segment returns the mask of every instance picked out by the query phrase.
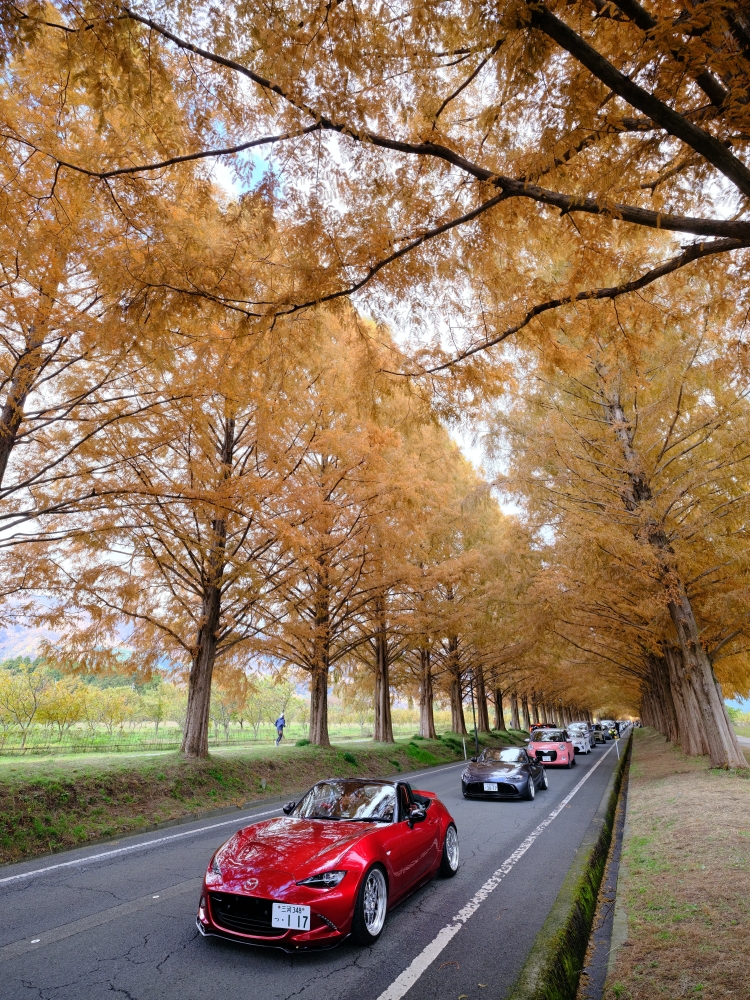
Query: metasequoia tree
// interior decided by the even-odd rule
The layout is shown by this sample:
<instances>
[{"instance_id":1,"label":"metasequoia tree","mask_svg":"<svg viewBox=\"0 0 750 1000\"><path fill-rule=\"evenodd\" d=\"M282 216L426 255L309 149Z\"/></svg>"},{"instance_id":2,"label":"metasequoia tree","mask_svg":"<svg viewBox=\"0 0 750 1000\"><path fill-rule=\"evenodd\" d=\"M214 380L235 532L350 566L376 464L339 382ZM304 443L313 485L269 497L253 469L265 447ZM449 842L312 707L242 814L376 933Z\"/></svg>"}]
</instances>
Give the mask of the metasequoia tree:
<instances>
[{"instance_id":1,"label":"metasequoia tree","mask_svg":"<svg viewBox=\"0 0 750 1000\"><path fill-rule=\"evenodd\" d=\"M660 314L648 307L618 311L615 321L605 309L592 310L588 321L596 337L585 353L573 353L575 337L562 335L555 363L565 354L566 373L556 375L543 358L531 372L528 385L530 397L511 433L527 437L526 454L517 453L516 468L531 503L540 503L557 528L599 549L638 576L629 616L623 599L613 601L605 591L598 604L612 616L630 617L633 631L640 633L635 659L666 656L672 691L686 707L684 737L691 750L700 745L716 766L747 766L725 711L719 679L738 692L747 688L746 561L744 543L750 457L745 446L750 409L747 404L742 360L725 355L720 343L702 334L696 310L687 305L682 317L674 307ZM647 600L661 613L642 608Z\"/></svg>"},{"instance_id":2,"label":"metasequoia tree","mask_svg":"<svg viewBox=\"0 0 750 1000\"><path fill-rule=\"evenodd\" d=\"M266 606L267 625L261 647L278 659L306 671L311 682L310 740L321 745L329 745L327 703L331 669L340 665L360 647L372 641L375 654L375 686L380 708L380 739L389 737L388 667L393 654L389 642L387 614L390 588L399 579L398 553L386 555L384 545L393 539L408 470L399 420L388 404L389 388L387 378L377 375L378 359L360 333L356 321L333 328L303 395L307 422L299 435L305 446L289 482L289 509L294 511L295 524L284 535L283 554L295 565Z\"/></svg>"},{"instance_id":3,"label":"metasequoia tree","mask_svg":"<svg viewBox=\"0 0 750 1000\"><path fill-rule=\"evenodd\" d=\"M284 189L290 224L284 231L285 250L298 266L297 280L258 300L184 278L180 287L219 298L230 308L275 316L372 286L376 306L411 295L415 321L438 305L463 335L450 351L433 344L412 370L434 369L497 344L549 312L579 301L632 295L671 272L711 261L717 294L746 295L741 266L750 245L747 89L750 77L749 28L746 11L737 3L681 9L659 0L643 5L637 0L503 3L491 10L476 0L427 7L367 7L313 1L268 9L240 3L223 12L198 1L188 5L95 3L82 8L62 1L42 19L34 6L15 5L4 13L4 35L17 50L30 35L55 38L59 54L48 75L51 96L76 72L89 86L105 125L97 142L84 145L54 129L40 130L15 102L6 109L6 127L30 152L47 157L63 173L81 173L118 193L137 189L148 178L190 168L198 160L231 159L241 180L253 169L247 151L254 147L292 180ZM149 95L151 62L190 96L190 128L179 128ZM133 144L149 127L162 140L159 155L145 159ZM623 245L620 236L636 227L650 236L644 243ZM554 263L552 248L564 247L565 264ZM494 373L479 365L485 385Z\"/></svg>"},{"instance_id":4,"label":"metasequoia tree","mask_svg":"<svg viewBox=\"0 0 750 1000\"><path fill-rule=\"evenodd\" d=\"M49 585L63 589L66 603L85 612L83 619L70 617L64 605L56 618L69 634L70 658L96 665L99 650L110 648L124 622L131 649L151 665L163 656L190 664L188 708L182 750L191 755L207 754L211 688L215 662L237 660L267 620L260 601L268 601L293 561L285 536L303 519L287 486L311 447L306 394L297 395L305 377L314 379L309 363L317 339L314 324L304 323L305 330L284 329L287 353L276 350L276 335L248 337L235 329L219 329L174 352L169 372L151 368L138 374L137 389L150 396L168 394L171 402L107 435L108 472L97 471L96 482L107 487L108 503L80 524L59 564L58 578ZM307 353L293 348L296 335L306 338ZM201 311L199 324L211 319Z\"/></svg>"}]
</instances>

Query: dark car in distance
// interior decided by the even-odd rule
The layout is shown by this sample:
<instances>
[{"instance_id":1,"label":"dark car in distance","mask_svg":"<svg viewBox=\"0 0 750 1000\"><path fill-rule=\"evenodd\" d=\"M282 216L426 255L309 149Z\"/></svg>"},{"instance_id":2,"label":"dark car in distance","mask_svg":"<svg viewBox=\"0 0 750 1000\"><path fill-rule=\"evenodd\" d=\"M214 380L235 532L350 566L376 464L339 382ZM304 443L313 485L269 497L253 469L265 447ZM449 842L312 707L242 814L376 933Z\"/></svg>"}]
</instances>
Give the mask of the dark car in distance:
<instances>
[{"instance_id":1,"label":"dark car in distance","mask_svg":"<svg viewBox=\"0 0 750 1000\"><path fill-rule=\"evenodd\" d=\"M462 790L465 798L518 799L534 799L537 789L546 789L548 785L547 775L542 764L528 754L525 748L515 747L487 748L477 757L472 757L462 775Z\"/></svg>"}]
</instances>

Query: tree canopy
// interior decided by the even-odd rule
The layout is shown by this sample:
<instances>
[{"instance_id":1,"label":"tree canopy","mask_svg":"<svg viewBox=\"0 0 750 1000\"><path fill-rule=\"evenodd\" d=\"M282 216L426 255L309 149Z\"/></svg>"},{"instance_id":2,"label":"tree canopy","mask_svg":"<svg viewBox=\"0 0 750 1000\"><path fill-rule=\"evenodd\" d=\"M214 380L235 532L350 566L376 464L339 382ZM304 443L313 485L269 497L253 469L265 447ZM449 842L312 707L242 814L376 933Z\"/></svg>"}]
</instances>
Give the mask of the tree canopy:
<instances>
[{"instance_id":1,"label":"tree canopy","mask_svg":"<svg viewBox=\"0 0 750 1000\"><path fill-rule=\"evenodd\" d=\"M0 588L5 618L42 621L61 636L57 653L73 672L100 671L126 641L134 670L147 671L165 657L185 672L189 692L184 750L206 754L213 681L230 697L249 661L310 685L310 739L326 744L328 686L349 681L372 690L376 739L390 740L392 693L419 698L422 735L434 734L433 701L444 699L461 734L466 696L476 699L478 725L527 724L542 716L638 713L687 749L724 766L745 766L723 700L750 690L745 533L748 488L746 335L750 176L750 19L737 1L683 5L607 0L378 4L299 2L256 4L23 2L0 14L0 269L0 511L4 548ZM460 424L485 445L486 473L467 463L449 434Z\"/></svg>"}]
</instances>

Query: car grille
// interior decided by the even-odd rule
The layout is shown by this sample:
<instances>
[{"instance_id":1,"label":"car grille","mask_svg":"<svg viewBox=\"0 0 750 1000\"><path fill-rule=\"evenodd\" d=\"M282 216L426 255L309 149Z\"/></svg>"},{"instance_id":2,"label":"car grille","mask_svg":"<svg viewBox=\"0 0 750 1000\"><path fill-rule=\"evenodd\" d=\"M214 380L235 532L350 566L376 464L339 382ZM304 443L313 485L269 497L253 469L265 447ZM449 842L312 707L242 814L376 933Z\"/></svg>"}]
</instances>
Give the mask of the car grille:
<instances>
[{"instance_id":1,"label":"car grille","mask_svg":"<svg viewBox=\"0 0 750 1000\"><path fill-rule=\"evenodd\" d=\"M209 897L212 915L216 924L227 930L249 935L269 937L277 937L286 933L286 929L271 926L272 901L259 898L228 893L210 893Z\"/></svg>"},{"instance_id":2,"label":"car grille","mask_svg":"<svg viewBox=\"0 0 750 1000\"><path fill-rule=\"evenodd\" d=\"M551 758L551 761L555 761L557 758L557 752L554 750L545 751L537 750L536 752L536 756L538 760L542 760L544 756Z\"/></svg>"},{"instance_id":3,"label":"car grille","mask_svg":"<svg viewBox=\"0 0 750 1000\"><path fill-rule=\"evenodd\" d=\"M467 785L467 793L472 794L517 794L518 790L515 786L509 783L497 782L498 787L497 792L489 792L485 791L483 782L472 782Z\"/></svg>"}]
</instances>

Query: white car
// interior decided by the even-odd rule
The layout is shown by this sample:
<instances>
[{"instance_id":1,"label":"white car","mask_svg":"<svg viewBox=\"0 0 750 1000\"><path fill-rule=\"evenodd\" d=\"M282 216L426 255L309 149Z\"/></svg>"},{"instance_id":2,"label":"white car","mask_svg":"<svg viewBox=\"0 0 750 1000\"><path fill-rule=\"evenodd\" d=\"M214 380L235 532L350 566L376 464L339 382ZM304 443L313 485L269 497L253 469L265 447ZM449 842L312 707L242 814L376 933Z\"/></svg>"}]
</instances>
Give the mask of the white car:
<instances>
[{"instance_id":1,"label":"white car","mask_svg":"<svg viewBox=\"0 0 750 1000\"><path fill-rule=\"evenodd\" d=\"M587 722L578 722L569 724L566 728L569 738L572 743L576 753L589 754L592 749L592 745L589 726Z\"/></svg>"}]
</instances>

